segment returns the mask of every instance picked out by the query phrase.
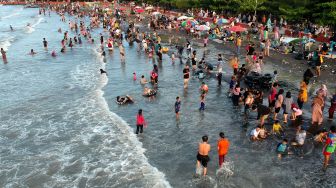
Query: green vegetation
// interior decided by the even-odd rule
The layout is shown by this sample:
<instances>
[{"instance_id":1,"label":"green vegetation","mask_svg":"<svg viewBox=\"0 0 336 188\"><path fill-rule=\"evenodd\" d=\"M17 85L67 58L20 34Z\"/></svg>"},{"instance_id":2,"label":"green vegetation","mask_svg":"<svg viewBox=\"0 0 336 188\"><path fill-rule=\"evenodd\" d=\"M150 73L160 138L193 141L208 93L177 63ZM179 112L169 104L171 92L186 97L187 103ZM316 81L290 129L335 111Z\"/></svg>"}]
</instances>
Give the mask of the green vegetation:
<instances>
[{"instance_id":1,"label":"green vegetation","mask_svg":"<svg viewBox=\"0 0 336 188\"><path fill-rule=\"evenodd\" d=\"M233 15L240 13L247 13L254 14L256 10L258 16L271 14L278 17L282 16L283 17L290 22L301 21L309 20L324 25L336 26L336 0L135 0L139 3L143 2L161 6L171 9L177 8L178 9L203 8L204 9L214 10L218 12L222 12Z\"/></svg>"}]
</instances>

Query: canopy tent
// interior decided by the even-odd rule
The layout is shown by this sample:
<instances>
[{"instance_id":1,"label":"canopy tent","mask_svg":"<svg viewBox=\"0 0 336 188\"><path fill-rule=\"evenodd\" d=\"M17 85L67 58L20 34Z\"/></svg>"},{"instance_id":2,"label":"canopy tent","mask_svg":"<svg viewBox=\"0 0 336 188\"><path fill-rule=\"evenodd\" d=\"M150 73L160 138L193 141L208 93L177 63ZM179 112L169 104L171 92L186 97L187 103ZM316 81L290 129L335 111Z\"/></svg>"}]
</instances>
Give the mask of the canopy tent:
<instances>
[{"instance_id":1,"label":"canopy tent","mask_svg":"<svg viewBox=\"0 0 336 188\"><path fill-rule=\"evenodd\" d=\"M229 27L229 31L234 32L242 32L246 31L246 29L240 26L234 26L230 28Z\"/></svg>"}]
</instances>

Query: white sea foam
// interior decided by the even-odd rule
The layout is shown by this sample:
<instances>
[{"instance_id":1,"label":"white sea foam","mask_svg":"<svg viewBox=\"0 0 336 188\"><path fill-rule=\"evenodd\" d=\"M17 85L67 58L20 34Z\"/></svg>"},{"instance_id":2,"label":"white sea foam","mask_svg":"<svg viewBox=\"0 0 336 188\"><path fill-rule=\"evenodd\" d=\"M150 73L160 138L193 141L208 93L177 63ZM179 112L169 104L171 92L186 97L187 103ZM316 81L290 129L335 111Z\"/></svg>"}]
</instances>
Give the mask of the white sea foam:
<instances>
[{"instance_id":1,"label":"white sea foam","mask_svg":"<svg viewBox=\"0 0 336 188\"><path fill-rule=\"evenodd\" d=\"M93 66L89 64L85 66L78 65L72 75L75 80L75 84L85 89L90 89L95 88L89 96L84 102L74 101L74 103L82 104L75 109L76 113L80 112L81 121L89 123L95 119L96 124L92 124L90 129L81 134L81 140L83 144L89 146L93 140L102 139L101 143L97 149L98 154L107 153L107 158L102 157L100 162L107 165L99 168L98 164L84 162L81 176L90 180L95 179L100 176L111 179L118 178L121 182L113 182L113 186L122 186L131 185L137 182L136 187L146 184L146 187L156 187L161 188L170 187L170 183L165 179L165 175L156 168L150 165L147 158L144 154L145 150L132 129L121 117L110 111L107 103L104 97L103 89L109 81L106 75L99 75L99 68L105 69L105 63L103 63L103 58L98 50L93 50L96 56L99 64L94 65L95 69L89 68ZM95 168L94 173L89 173L84 169L88 169ZM72 112L70 112L66 119L73 119ZM88 113L94 117L87 117ZM78 183L83 180L77 179ZM119 177L121 173L124 177Z\"/></svg>"},{"instance_id":2,"label":"white sea foam","mask_svg":"<svg viewBox=\"0 0 336 188\"><path fill-rule=\"evenodd\" d=\"M31 33L35 31L35 27L41 23L41 21L45 18L39 18L37 22L29 26L26 26L25 31L27 33Z\"/></svg>"},{"instance_id":3,"label":"white sea foam","mask_svg":"<svg viewBox=\"0 0 336 188\"><path fill-rule=\"evenodd\" d=\"M6 52L8 49L11 45L15 38L16 37L10 36L6 37L2 37L2 39L0 39L0 48L3 48Z\"/></svg>"}]
</instances>

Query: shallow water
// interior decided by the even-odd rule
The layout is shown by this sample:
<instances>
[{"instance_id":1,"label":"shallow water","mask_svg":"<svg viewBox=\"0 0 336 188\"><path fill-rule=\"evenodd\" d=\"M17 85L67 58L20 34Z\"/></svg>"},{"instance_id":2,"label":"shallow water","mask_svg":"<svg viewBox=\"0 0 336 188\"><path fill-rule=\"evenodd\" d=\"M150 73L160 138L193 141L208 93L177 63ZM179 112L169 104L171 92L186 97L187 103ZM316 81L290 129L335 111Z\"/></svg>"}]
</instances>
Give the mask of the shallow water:
<instances>
[{"instance_id":1,"label":"shallow water","mask_svg":"<svg viewBox=\"0 0 336 188\"><path fill-rule=\"evenodd\" d=\"M22 9L18 7L5 7L0 13L18 11L20 12L15 16L18 21L2 19L0 31L8 29L11 23L16 31L3 34L12 36L15 40L9 43L7 52L8 64L1 65L1 90L0 141L1 145L0 176L0 187L91 187L95 186L104 187L168 187L169 183L165 179L164 175L147 162L142 145L132 133L126 122L109 110L104 98L102 89L109 80L99 75L99 68L104 66L96 51L97 46L84 44L54 58L49 55L52 49L60 50L60 39L63 35L56 32L59 26L67 30L67 24L61 23L56 15L49 17L38 16L38 9ZM44 51L41 43L44 36L49 42L49 51ZM26 55L31 47L38 53L33 56ZM25 26L29 22L32 27L27 33Z\"/></svg>"},{"instance_id":2,"label":"shallow water","mask_svg":"<svg viewBox=\"0 0 336 188\"><path fill-rule=\"evenodd\" d=\"M259 143L252 143L248 140L246 131L242 127L242 109L232 109L232 104L226 93L228 89L227 82L219 89L215 79L210 77L205 79L210 91L206 99L206 109L204 113L199 112L199 88L201 81L195 78L191 79L187 91L183 90L182 72L183 66L177 61L173 65L168 56L164 55L163 63L159 63L159 86L158 95L152 99L144 98L139 80L133 81L133 71L139 79L143 73L148 80L153 63L143 52L137 52L136 43L132 46L124 42L126 53L126 61L121 63L118 49L108 53L104 64L97 50L97 46L86 43L54 58L49 55L52 49L60 50L60 40L63 35L56 32L59 26L64 31L68 29L67 23L60 23L58 17L54 14L50 17L38 16L38 9L24 9L20 7L2 6L0 10L0 32L0 36L13 36L7 47L8 64L0 66L0 112L0 158L0 187L170 187L255 187L317 187L335 187L335 170L331 169L324 174L321 170L321 147L313 147L311 139L304 150L306 154L302 159L297 155L286 157L279 162L274 151L279 139L275 138ZM203 179L195 176L197 144L205 133L209 136L212 148L209 166L209 178ZM231 147L227 159L230 163L227 168L217 172L216 142L220 131L224 131L231 142ZM133 134L135 126L135 116L139 108L144 109L144 115L149 125L142 135L137 136ZM115 96L130 94L136 100L134 105L118 106L115 102ZM176 122L174 111L175 96L180 96L182 102L180 122ZM214 63L217 52L231 53L210 45L208 59ZM43 36L49 41L49 52L44 51L42 45ZM31 47L39 53L33 57L26 55ZM99 68L105 68L108 73L107 77L99 75ZM254 119L257 114L252 114L249 130L257 123ZM27 31L25 27L28 22L35 26ZM11 23L16 31L8 32ZM202 49L198 49L198 55L200 59ZM19 12L7 19L4 16L13 14ZM225 71L229 73L231 69L226 66ZM94 32L97 39L100 31Z\"/></svg>"}]
</instances>

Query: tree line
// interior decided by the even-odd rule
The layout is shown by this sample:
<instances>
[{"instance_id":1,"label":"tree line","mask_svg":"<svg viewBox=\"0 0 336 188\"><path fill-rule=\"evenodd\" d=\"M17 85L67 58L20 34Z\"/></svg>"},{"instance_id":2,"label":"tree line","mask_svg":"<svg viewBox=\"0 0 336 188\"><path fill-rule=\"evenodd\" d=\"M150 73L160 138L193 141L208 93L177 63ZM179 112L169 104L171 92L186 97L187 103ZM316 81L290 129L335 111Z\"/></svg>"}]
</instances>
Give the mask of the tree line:
<instances>
[{"instance_id":1,"label":"tree line","mask_svg":"<svg viewBox=\"0 0 336 188\"><path fill-rule=\"evenodd\" d=\"M193 8L197 9L201 8L215 11L218 13L223 13L226 15L236 15L240 13L245 14L253 14L256 12L258 16L266 15L266 16L270 14L276 17L282 17L288 21L293 23L297 22L301 22L310 21L319 24L323 25L336 26L336 0L136 0L137 3L147 3L167 8L168 9L177 9L184 10Z\"/></svg>"}]
</instances>

